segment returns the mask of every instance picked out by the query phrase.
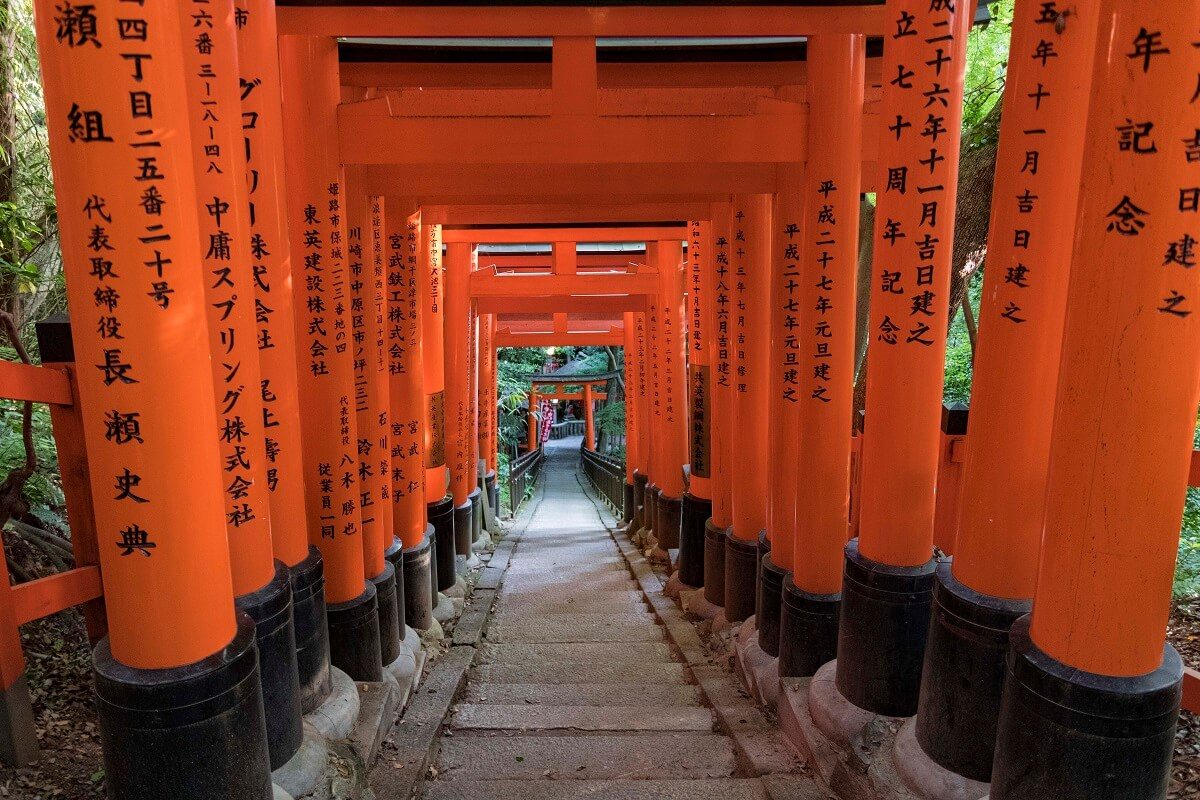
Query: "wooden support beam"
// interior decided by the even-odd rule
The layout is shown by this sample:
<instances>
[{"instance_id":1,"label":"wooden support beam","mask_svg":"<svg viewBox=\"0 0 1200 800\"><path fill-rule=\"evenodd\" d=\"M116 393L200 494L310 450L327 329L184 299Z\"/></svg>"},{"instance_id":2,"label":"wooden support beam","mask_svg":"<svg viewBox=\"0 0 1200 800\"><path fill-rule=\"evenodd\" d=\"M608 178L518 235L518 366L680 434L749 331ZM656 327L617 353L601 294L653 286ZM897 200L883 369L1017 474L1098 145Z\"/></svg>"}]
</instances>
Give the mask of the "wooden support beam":
<instances>
[{"instance_id":1,"label":"wooden support beam","mask_svg":"<svg viewBox=\"0 0 1200 800\"><path fill-rule=\"evenodd\" d=\"M470 291L472 297L544 297L556 295L588 295L611 294L646 295L655 290L657 276L655 272L647 269L628 272L600 273L585 273L573 275L529 275L497 274L486 271L477 271L470 276Z\"/></svg>"},{"instance_id":2,"label":"wooden support beam","mask_svg":"<svg viewBox=\"0 0 1200 800\"><path fill-rule=\"evenodd\" d=\"M610 314L616 318L626 311L644 312L646 307L645 295L555 295L551 296L517 297L489 296L476 298L476 308L480 314L551 314L556 312L571 313L591 313Z\"/></svg>"},{"instance_id":3,"label":"wooden support beam","mask_svg":"<svg viewBox=\"0 0 1200 800\"><path fill-rule=\"evenodd\" d=\"M619 330L607 332L579 332L563 334L547 333L514 333L504 329L497 332L496 343L498 347L554 347L577 346L620 346L623 342L623 333Z\"/></svg>"},{"instance_id":4,"label":"wooden support beam","mask_svg":"<svg viewBox=\"0 0 1200 800\"><path fill-rule=\"evenodd\" d=\"M884 5L774 6L729 5L647 6L551 6L481 5L477 6L357 5L343 3L288 5L286 0L277 6L279 34L334 37L545 37L568 36L595 37L660 37L803 36L815 33L862 33L879 36L885 32Z\"/></svg>"},{"instance_id":5,"label":"wooden support beam","mask_svg":"<svg viewBox=\"0 0 1200 800\"><path fill-rule=\"evenodd\" d=\"M684 220L703 217L708 212L709 204L688 202L670 203L634 203L600 204L591 202L574 204L535 204L525 203L489 205L477 204L451 206L445 205L425 205L422 209L422 218L431 224L452 225L490 225L548 223L556 224L626 222L633 220Z\"/></svg>"},{"instance_id":6,"label":"wooden support beam","mask_svg":"<svg viewBox=\"0 0 1200 800\"><path fill-rule=\"evenodd\" d=\"M686 228L683 224L675 225L613 227L511 228L443 228L443 242L448 243L462 242L472 244L554 244L642 242L661 239L686 238Z\"/></svg>"},{"instance_id":7,"label":"wooden support beam","mask_svg":"<svg viewBox=\"0 0 1200 800\"><path fill-rule=\"evenodd\" d=\"M6 361L0 361L0 385L4 386L3 397L7 399L55 404L69 406L73 403L72 390L67 374L61 370Z\"/></svg>"}]
</instances>

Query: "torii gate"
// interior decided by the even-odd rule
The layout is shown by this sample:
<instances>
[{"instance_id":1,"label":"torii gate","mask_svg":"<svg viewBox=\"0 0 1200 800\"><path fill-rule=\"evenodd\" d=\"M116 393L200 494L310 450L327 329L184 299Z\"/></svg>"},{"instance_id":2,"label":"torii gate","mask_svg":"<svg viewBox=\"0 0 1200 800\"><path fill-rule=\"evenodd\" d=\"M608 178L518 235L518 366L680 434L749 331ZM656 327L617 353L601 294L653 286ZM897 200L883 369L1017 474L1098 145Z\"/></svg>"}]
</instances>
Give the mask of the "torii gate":
<instances>
[{"instance_id":1,"label":"torii gate","mask_svg":"<svg viewBox=\"0 0 1200 800\"><path fill-rule=\"evenodd\" d=\"M1162 795L1184 670L1164 635L1181 494L1187 480L1200 377L1199 272L1190 268L1198 197L1193 138L1200 10L1193 1L1089 0L1062 16L1051 3L1019 1L993 225L979 391L964 482L965 525L953 563L933 559L938 438L966 36L975 9L942 0L829 5L460 7L234 0L35 3L70 306L76 384L109 630L95 657L110 792L121 798L271 797L270 769L299 747L300 716L329 697L331 664L368 682L402 658L409 626L433 631L475 536L462 537L460 489L474 493L472 296L546 298L612 293L653 297L642 310L620 309L635 398L633 491L642 483L642 522L663 542L678 534L688 574L731 622L755 615L759 644L788 676L820 675L808 700L871 716L913 716L914 751L959 781L991 781L991 799ZM687 312L680 239L657 240L647 273L473 274L469 241L443 242L460 214L485 224L689 222ZM603 37L803 36L803 58L755 68L719 61L647 69L603 60ZM550 37L549 58L499 71L404 66L337 37ZM860 192L878 194L858 530L847 545L857 212ZM19 647L4 663L5 693L21 695ZM80 601L97 599L93 583L61 580ZM1135 120L1154 145L1115 134ZM292 603L295 648L277 616ZM192 12L211 28L198 49Z\"/></svg>"}]
</instances>

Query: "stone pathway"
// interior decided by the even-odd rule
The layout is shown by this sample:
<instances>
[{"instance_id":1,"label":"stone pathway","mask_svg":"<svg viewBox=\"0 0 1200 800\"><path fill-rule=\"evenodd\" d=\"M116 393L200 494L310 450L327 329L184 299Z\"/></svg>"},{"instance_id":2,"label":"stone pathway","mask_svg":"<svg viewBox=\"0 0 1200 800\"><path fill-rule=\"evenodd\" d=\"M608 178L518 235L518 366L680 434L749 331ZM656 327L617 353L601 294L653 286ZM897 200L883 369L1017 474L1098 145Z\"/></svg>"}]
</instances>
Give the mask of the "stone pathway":
<instances>
[{"instance_id":1,"label":"stone pathway","mask_svg":"<svg viewBox=\"0 0 1200 800\"><path fill-rule=\"evenodd\" d=\"M638 800L645 798L704 800L764 800L769 796L761 780L741 777L731 739L715 731L715 720L686 664L674 655L616 547L576 479L579 438L549 442L544 475L545 495L514 553L466 687L440 739L432 777L420 789L427 800Z\"/></svg>"}]
</instances>

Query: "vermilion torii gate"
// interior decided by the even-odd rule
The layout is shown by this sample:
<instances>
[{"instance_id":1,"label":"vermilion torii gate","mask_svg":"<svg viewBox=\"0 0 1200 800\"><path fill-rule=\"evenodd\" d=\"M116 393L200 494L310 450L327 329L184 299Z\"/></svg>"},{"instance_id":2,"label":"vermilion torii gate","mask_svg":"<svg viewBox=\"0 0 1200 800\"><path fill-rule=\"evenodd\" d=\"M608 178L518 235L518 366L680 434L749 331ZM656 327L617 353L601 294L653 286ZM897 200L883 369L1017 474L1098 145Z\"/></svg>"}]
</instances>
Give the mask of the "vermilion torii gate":
<instances>
[{"instance_id":1,"label":"vermilion torii gate","mask_svg":"<svg viewBox=\"0 0 1200 800\"><path fill-rule=\"evenodd\" d=\"M301 717L325 704L341 678L411 677L418 632L438 638L481 536L480 486L496 468L495 351L499 346L606 345L625 347L630 530L678 552L679 585L704 590L690 608L738 624L753 616L765 675L812 679L797 706L829 742L851 742L876 716L907 717L894 756L912 792L928 798L1161 798L1185 673L1164 632L1200 387L1195 241L1200 240L1199 9L1193 1L1017 0L958 537L952 561L934 552L941 407L966 39L976 9L947 0L844 4L436 6L234 0L35 2L71 318L72 392L34 368L13 371L16 399L47 400L25 386L54 385L53 403L77 408L97 561L3 604L5 701L20 708L19 622L102 593L108 624L94 663L110 797L271 798L271 778L300 748ZM851 487L851 425L859 196L876 193L865 430ZM405 38L473 37L476 51L456 64L412 59ZM527 61L496 65L487 38L548 37ZM549 243L550 257L480 257L480 243ZM692 50L652 55L618 37L699 37ZM751 58L741 37L792 36L787 54ZM28 757L29 717L8 712L10 753ZM581 254L578 242L645 242L644 254Z\"/></svg>"}]
</instances>

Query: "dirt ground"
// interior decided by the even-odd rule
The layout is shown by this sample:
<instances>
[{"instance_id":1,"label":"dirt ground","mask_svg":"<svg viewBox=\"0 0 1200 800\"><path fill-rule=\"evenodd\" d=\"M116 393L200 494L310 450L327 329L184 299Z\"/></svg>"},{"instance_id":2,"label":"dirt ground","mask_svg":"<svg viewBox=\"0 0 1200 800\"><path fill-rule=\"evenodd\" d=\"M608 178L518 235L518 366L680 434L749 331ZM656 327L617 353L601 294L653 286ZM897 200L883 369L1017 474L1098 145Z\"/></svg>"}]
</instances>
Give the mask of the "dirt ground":
<instances>
[{"instance_id":1,"label":"dirt ground","mask_svg":"<svg viewBox=\"0 0 1200 800\"><path fill-rule=\"evenodd\" d=\"M28 674L43 757L34 767L18 770L0 767L0 798L16 800L97 800L104 797L104 776L93 702L90 668L90 650L81 616L73 610L24 626L22 637L28 664ZM1167 800L1200 800L1200 716L1182 712L1177 736L1172 781ZM1168 634L1187 665L1200 669L1200 597L1176 605Z\"/></svg>"}]
</instances>

